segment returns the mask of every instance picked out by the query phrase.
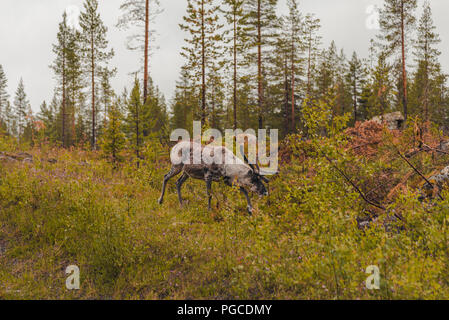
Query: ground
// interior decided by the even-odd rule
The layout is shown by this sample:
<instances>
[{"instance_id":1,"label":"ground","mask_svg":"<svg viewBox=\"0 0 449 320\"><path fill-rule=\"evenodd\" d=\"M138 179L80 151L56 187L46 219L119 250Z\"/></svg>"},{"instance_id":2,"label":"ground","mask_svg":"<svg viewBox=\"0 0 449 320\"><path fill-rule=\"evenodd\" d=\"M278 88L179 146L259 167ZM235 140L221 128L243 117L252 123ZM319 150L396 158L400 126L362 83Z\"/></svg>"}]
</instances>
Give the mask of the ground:
<instances>
[{"instance_id":1,"label":"ground","mask_svg":"<svg viewBox=\"0 0 449 320\"><path fill-rule=\"evenodd\" d=\"M371 150L366 146L354 148L360 140L320 138L319 143L305 142L295 136L281 149L282 160L279 175L270 180L270 197L261 199L252 195L255 211L251 217L247 213L245 200L236 189L214 184L214 209L208 212L204 182L189 180L184 187L184 196L189 202L183 209L179 206L174 186L175 179L170 182L163 206L157 203L163 176L168 170L168 149L147 150L139 168L131 160L116 169L98 152L53 149L47 146L38 146L26 150L33 160L23 161L27 156L15 160L7 159L0 160L0 297L6 299L307 299L358 299L449 298L447 271L449 261L448 226L449 198L443 190L443 201L418 201L420 177L398 157L393 157L392 147L386 142L390 137L404 153L413 147L412 131L391 137L381 128L383 139ZM446 156L423 151L410 159L416 167L428 175L448 162ZM80 290L66 290L66 269L69 265L79 265L81 280ZM348 175L365 194L376 194L368 198L385 206L385 212L368 205L337 170L335 165ZM370 290L366 288L367 268L373 264L380 269L380 290ZM24 151L3 143L4 152L14 155ZM326 152L334 166L321 156L319 152ZM382 186L381 181L394 184L388 187Z\"/></svg>"}]
</instances>

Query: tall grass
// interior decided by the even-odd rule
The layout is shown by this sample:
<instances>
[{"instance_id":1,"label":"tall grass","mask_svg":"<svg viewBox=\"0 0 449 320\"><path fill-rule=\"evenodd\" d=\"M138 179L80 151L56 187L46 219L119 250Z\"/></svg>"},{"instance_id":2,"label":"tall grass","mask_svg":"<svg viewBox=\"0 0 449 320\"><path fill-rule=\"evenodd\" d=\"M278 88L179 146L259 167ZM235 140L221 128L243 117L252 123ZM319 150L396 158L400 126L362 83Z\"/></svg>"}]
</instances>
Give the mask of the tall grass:
<instances>
[{"instance_id":1,"label":"tall grass","mask_svg":"<svg viewBox=\"0 0 449 320\"><path fill-rule=\"evenodd\" d=\"M329 299L420 299L449 298L449 286L447 274L449 258L447 230L449 199L430 206L419 203L414 192L406 192L388 205L388 212L400 213L406 222L390 222L385 215L362 231L358 226L357 218L366 214L367 206L326 160L320 157L307 158L304 163L294 159L270 184L270 197L263 199L253 198L256 210L253 216L247 216L245 202L237 190L214 184L214 202L220 204L208 213L204 182L189 180L184 186L184 196L189 202L183 209L178 205L173 181L169 185L164 206L157 205L162 178L168 166L152 160L145 163L138 169L131 163L117 170L94 154L77 151L48 151L58 161L55 165L41 160L42 154L34 150L34 164L0 163L0 274L0 298L72 299ZM65 287L65 268L73 264L80 266L81 290L68 291ZM392 165L376 161L369 163L346 154L339 164L351 161L363 167L361 177ZM380 268L381 290L368 290L365 285L366 267L376 265ZM313 174L307 168L315 168Z\"/></svg>"}]
</instances>

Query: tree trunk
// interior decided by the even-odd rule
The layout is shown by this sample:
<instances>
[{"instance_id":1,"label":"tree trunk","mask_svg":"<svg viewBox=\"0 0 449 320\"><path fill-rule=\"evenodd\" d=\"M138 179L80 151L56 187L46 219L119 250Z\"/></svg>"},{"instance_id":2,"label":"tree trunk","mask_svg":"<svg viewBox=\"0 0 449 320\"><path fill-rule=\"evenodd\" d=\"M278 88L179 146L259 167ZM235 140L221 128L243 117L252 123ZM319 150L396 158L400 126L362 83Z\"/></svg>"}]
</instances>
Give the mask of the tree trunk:
<instances>
[{"instance_id":1,"label":"tree trunk","mask_svg":"<svg viewBox=\"0 0 449 320\"><path fill-rule=\"evenodd\" d=\"M284 89L285 93L284 96L285 102L284 100L285 112L285 126L286 134L288 134L288 129L290 125L289 120L289 106L288 77L288 59L287 55L285 55L284 64Z\"/></svg>"},{"instance_id":2,"label":"tree trunk","mask_svg":"<svg viewBox=\"0 0 449 320\"><path fill-rule=\"evenodd\" d=\"M96 146L96 124L95 117L96 119L95 98L95 65L94 48L94 44L93 33L91 36L91 76L92 104L92 136L91 138L92 150L94 150Z\"/></svg>"},{"instance_id":3,"label":"tree trunk","mask_svg":"<svg viewBox=\"0 0 449 320\"><path fill-rule=\"evenodd\" d=\"M263 99L262 94L263 96L263 91L262 68L262 46L261 23L261 0L258 0L257 23L257 28L258 36L257 34L258 46L258 109L259 115L258 119L259 125L259 129L263 129L263 117L262 113Z\"/></svg>"},{"instance_id":4,"label":"tree trunk","mask_svg":"<svg viewBox=\"0 0 449 320\"><path fill-rule=\"evenodd\" d=\"M148 93L148 74L149 52L149 0L146 0L145 17L145 43L144 56L144 84L143 94L144 98L143 100L143 104L145 104L147 99Z\"/></svg>"},{"instance_id":5,"label":"tree trunk","mask_svg":"<svg viewBox=\"0 0 449 320\"><path fill-rule=\"evenodd\" d=\"M404 13L404 1L402 1L401 6L401 36L402 58L402 67L403 89L403 98L404 120L404 124L407 120L408 113L407 106L408 101L407 96L407 75L406 68L405 47L405 25L404 18L405 20Z\"/></svg>"},{"instance_id":6,"label":"tree trunk","mask_svg":"<svg viewBox=\"0 0 449 320\"><path fill-rule=\"evenodd\" d=\"M139 169L140 165L140 156L139 152L140 148L140 137L139 122L139 107L137 102L136 104L136 150L137 166Z\"/></svg>"},{"instance_id":7,"label":"tree trunk","mask_svg":"<svg viewBox=\"0 0 449 320\"><path fill-rule=\"evenodd\" d=\"M292 76L291 83L291 91L292 89L291 98L291 127L292 133L294 133L296 128L295 127L295 76L295 67L294 54L295 50L294 41L294 36L292 32L292 45L291 60L292 58L291 65L291 78Z\"/></svg>"},{"instance_id":8,"label":"tree trunk","mask_svg":"<svg viewBox=\"0 0 449 320\"><path fill-rule=\"evenodd\" d=\"M63 48L63 53L62 74L62 144L64 149L67 146L66 141L66 74L65 70L66 68L65 63L66 65L65 58L65 49L67 48Z\"/></svg>"},{"instance_id":9,"label":"tree trunk","mask_svg":"<svg viewBox=\"0 0 449 320\"><path fill-rule=\"evenodd\" d=\"M212 119L211 124L212 128L216 128L216 124L215 119L216 121L215 112L215 85L213 85L212 90Z\"/></svg>"},{"instance_id":10,"label":"tree trunk","mask_svg":"<svg viewBox=\"0 0 449 320\"><path fill-rule=\"evenodd\" d=\"M202 81L201 100L202 98L201 107L201 121L202 125L204 125L206 120L206 91L205 70L206 66L205 57L205 30L204 9L204 0L201 3L201 37L202 59Z\"/></svg>"},{"instance_id":11,"label":"tree trunk","mask_svg":"<svg viewBox=\"0 0 449 320\"><path fill-rule=\"evenodd\" d=\"M425 71L424 98L423 100L424 114L424 132L427 132L429 128L428 129L429 115L429 56L428 52L429 50L429 46L426 38L425 49L425 59L424 63Z\"/></svg>"},{"instance_id":12,"label":"tree trunk","mask_svg":"<svg viewBox=\"0 0 449 320\"><path fill-rule=\"evenodd\" d=\"M357 120L357 84L356 75L354 72L354 79L353 98L354 116L354 125L356 124Z\"/></svg>"},{"instance_id":13,"label":"tree trunk","mask_svg":"<svg viewBox=\"0 0 449 320\"><path fill-rule=\"evenodd\" d=\"M311 33L309 39L308 55L308 59L307 74L307 96L309 99L311 92L311 54L312 46Z\"/></svg>"},{"instance_id":14,"label":"tree trunk","mask_svg":"<svg viewBox=\"0 0 449 320\"><path fill-rule=\"evenodd\" d=\"M76 137L75 122L75 111L76 113L75 106L75 95L73 91L74 91L72 88L72 97L71 102L72 106L71 119L71 124L72 138L71 145L74 145L76 141ZM72 83L73 88L75 87L75 85L76 84Z\"/></svg>"},{"instance_id":15,"label":"tree trunk","mask_svg":"<svg viewBox=\"0 0 449 320\"><path fill-rule=\"evenodd\" d=\"M233 125L235 131L237 128L237 42L236 44L237 38L237 22L236 11L237 9L235 4L234 6L234 22L233 20L234 28L234 40L233 38L234 44L234 75L233 82L234 80L233 97Z\"/></svg>"}]
</instances>

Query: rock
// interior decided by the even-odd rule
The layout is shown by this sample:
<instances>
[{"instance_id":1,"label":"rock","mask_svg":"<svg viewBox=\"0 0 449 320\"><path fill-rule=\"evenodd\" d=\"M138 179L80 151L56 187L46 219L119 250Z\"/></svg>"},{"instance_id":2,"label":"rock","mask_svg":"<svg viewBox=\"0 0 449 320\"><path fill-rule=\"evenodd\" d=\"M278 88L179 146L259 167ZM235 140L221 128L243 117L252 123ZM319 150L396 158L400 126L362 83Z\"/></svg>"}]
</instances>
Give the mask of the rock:
<instances>
[{"instance_id":1,"label":"rock","mask_svg":"<svg viewBox=\"0 0 449 320\"><path fill-rule=\"evenodd\" d=\"M385 124L389 130L397 130L401 128L404 121L404 117L400 111L386 114L379 116L374 117L374 118L370 120L380 124Z\"/></svg>"},{"instance_id":2,"label":"rock","mask_svg":"<svg viewBox=\"0 0 449 320\"><path fill-rule=\"evenodd\" d=\"M432 184L432 185L426 182L423 186L422 189L423 194L420 198L420 200L425 200L423 199L429 198L433 199L440 195L444 187L449 186L449 166L447 167L446 167L437 174L434 175L428 179Z\"/></svg>"},{"instance_id":3,"label":"rock","mask_svg":"<svg viewBox=\"0 0 449 320\"><path fill-rule=\"evenodd\" d=\"M444 152L448 152L449 154L449 140L445 141L441 141L438 149Z\"/></svg>"},{"instance_id":4,"label":"rock","mask_svg":"<svg viewBox=\"0 0 449 320\"><path fill-rule=\"evenodd\" d=\"M16 156L17 157L24 159L31 159L34 157L31 154L23 152L19 152L21 153L17 153Z\"/></svg>"},{"instance_id":5,"label":"rock","mask_svg":"<svg viewBox=\"0 0 449 320\"><path fill-rule=\"evenodd\" d=\"M0 151L0 161L11 162L20 162L32 164L34 161L33 162L33 157L31 154L23 152L17 153L8 153ZM48 158L50 159L41 159L42 162L46 161L53 164L57 163L57 160L53 158Z\"/></svg>"},{"instance_id":6,"label":"rock","mask_svg":"<svg viewBox=\"0 0 449 320\"><path fill-rule=\"evenodd\" d=\"M367 230L369 228L373 225L376 225L383 226L386 232L400 231L405 229L404 228L403 226L399 224L400 220L395 214L395 213L394 209L388 216L382 218L378 217L371 218L357 219L358 228L363 231Z\"/></svg>"},{"instance_id":7,"label":"rock","mask_svg":"<svg viewBox=\"0 0 449 320\"><path fill-rule=\"evenodd\" d=\"M0 152L0 161L11 162L15 162L18 161L14 158L10 156L5 154L4 152Z\"/></svg>"}]
</instances>

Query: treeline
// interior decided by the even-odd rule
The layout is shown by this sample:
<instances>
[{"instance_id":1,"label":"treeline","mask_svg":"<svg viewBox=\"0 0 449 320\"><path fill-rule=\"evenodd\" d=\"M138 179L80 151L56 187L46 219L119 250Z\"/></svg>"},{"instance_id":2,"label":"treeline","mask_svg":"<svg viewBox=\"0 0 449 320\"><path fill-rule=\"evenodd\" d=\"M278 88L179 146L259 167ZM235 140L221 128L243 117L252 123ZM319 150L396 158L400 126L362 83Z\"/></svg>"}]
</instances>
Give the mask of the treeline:
<instances>
[{"instance_id":1,"label":"treeline","mask_svg":"<svg viewBox=\"0 0 449 320\"><path fill-rule=\"evenodd\" d=\"M116 75L116 69L110 66L110 61L115 52L109 48L107 37L108 28L104 24L99 13L97 0L86 0L79 18L79 26L69 26L66 12L62 17L53 48L55 59L50 67L55 73L56 85L51 103L43 102L38 113L33 114L21 79L13 105L8 100L6 75L0 65L0 117L3 131L23 142L33 143L46 141L64 147L89 145L94 149L101 146L110 151L115 160L118 155L117 150L124 147L126 142L138 153L143 141L154 133L161 139L166 136L168 120L165 99L148 75L148 71L144 73L143 86L137 79L140 70L136 74L136 80L130 94L126 89L119 95L112 89L110 81ZM158 5L158 1L127 0L121 7L123 14L116 25L121 28L137 25L146 19L151 20L158 11L145 13L145 5ZM139 45L142 40L146 44L143 36L136 35L129 40ZM142 53L146 55L145 70L148 70L149 49L145 48ZM149 39L150 35L147 27L145 38ZM139 13L143 7L143 16ZM134 50L141 47L129 47Z\"/></svg>"},{"instance_id":2,"label":"treeline","mask_svg":"<svg viewBox=\"0 0 449 320\"><path fill-rule=\"evenodd\" d=\"M172 126L188 128L192 118L201 119L216 128L280 128L282 135L308 130L305 125L307 115L326 112L330 120L347 113L351 115L350 125L377 115L398 110L403 112L405 117L410 115L417 116L426 124L430 119L444 128L448 128L449 93L447 86L447 75L443 73L439 59L440 53L437 49L440 40L434 26L429 2L425 2L422 17L416 18L418 6L416 0L386 0L380 14L380 31L377 37L370 41L369 57L363 59L354 52L349 58L334 42L323 48L320 34L321 22L315 15L302 12L297 0L288 0L288 15L276 16L277 0L188 0L188 8L181 29L189 33L182 52L186 60L180 76L173 104Z\"/></svg>"},{"instance_id":3,"label":"treeline","mask_svg":"<svg viewBox=\"0 0 449 320\"><path fill-rule=\"evenodd\" d=\"M307 133L308 118L319 117L328 122L342 115L350 115L350 125L377 115L399 110L406 116L418 116L424 127L431 120L444 129L449 129L449 90L447 86L447 77L440 64L438 47L440 40L433 22L430 2L424 4L422 16L417 18L418 0L386 0L380 14L380 31L377 37L369 42L369 57L363 59L355 52L349 57L333 42L324 48L320 34L321 22L314 14L302 12L297 0L287 0L288 13L279 17L276 13L278 0L186 0L188 5L180 30L187 34L181 54L185 59L173 98L168 107L163 96L149 75L149 62L154 36L151 25L161 10L158 0L125 0L121 7L123 14L118 20L117 27L125 29L131 27L138 32L129 37L128 48L142 53L142 64L136 75L132 90L116 94L109 83L116 73L116 69L109 64L115 52L108 45L107 34L108 30L101 19L97 0L85 0L78 29L68 25L67 16L63 14L53 49L55 60L51 66L57 83L52 102L43 102L38 113L33 114L21 80L12 104L6 90L8 81L0 65L0 119L2 131L24 142L46 141L65 147L85 145L94 148L101 146L115 158L119 156L119 150L127 146L139 157L141 149L149 139L167 140L169 130L175 128L191 129L193 120L201 120L204 126L221 129L230 128L279 128L282 136L301 131Z\"/></svg>"}]
</instances>

